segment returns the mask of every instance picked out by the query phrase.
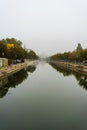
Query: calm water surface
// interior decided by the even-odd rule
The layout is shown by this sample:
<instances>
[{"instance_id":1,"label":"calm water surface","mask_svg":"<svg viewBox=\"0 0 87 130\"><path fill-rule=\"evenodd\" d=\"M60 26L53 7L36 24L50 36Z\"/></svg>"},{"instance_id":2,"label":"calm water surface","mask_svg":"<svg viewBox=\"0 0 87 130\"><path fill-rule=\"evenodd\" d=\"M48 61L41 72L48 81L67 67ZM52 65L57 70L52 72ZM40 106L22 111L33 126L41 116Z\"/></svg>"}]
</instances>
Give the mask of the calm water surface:
<instances>
[{"instance_id":1,"label":"calm water surface","mask_svg":"<svg viewBox=\"0 0 87 130\"><path fill-rule=\"evenodd\" d=\"M58 68L54 65L50 65L46 63L40 63L36 66L38 67L32 66L27 69L28 70L23 70L15 74L0 81L0 130L87 130L87 89L86 91L87 85L87 77L77 74L72 74L72 73L65 70L62 70Z\"/></svg>"}]
</instances>

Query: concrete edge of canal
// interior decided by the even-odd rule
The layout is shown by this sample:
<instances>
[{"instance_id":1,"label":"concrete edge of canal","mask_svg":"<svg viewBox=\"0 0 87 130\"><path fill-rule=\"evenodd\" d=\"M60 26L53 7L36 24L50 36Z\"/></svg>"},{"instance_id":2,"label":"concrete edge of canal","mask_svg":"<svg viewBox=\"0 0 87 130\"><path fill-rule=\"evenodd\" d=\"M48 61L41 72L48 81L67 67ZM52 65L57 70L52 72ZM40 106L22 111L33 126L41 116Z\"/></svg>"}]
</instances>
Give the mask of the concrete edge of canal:
<instances>
[{"instance_id":1,"label":"concrete edge of canal","mask_svg":"<svg viewBox=\"0 0 87 130\"><path fill-rule=\"evenodd\" d=\"M27 61L27 62L15 64L1 68L0 71L0 79L2 79L6 77L19 71L29 66L30 66L36 62L37 61Z\"/></svg>"},{"instance_id":2,"label":"concrete edge of canal","mask_svg":"<svg viewBox=\"0 0 87 130\"><path fill-rule=\"evenodd\" d=\"M70 70L75 72L80 73L86 75L87 75L87 66L82 64L77 64L68 62L64 62L56 61L57 62L53 61L49 63L52 63L58 66L59 68L64 69Z\"/></svg>"}]
</instances>

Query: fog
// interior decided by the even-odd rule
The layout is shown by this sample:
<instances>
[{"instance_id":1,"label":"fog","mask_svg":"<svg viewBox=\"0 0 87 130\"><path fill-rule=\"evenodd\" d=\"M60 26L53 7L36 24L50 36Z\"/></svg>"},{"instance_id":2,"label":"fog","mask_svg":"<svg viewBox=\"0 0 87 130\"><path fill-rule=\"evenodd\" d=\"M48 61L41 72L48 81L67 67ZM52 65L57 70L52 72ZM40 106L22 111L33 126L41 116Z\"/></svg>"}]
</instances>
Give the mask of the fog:
<instances>
[{"instance_id":1,"label":"fog","mask_svg":"<svg viewBox=\"0 0 87 130\"><path fill-rule=\"evenodd\" d=\"M78 43L81 43L83 48L87 48L87 1L85 0L72 0L74 1L66 0L13 0L0 0L0 39L9 37L9 38L13 37L17 39L21 40L26 47L27 48L34 50L37 54L45 56L46 55L51 55L58 52L71 51L73 51L76 47Z\"/></svg>"}]
</instances>

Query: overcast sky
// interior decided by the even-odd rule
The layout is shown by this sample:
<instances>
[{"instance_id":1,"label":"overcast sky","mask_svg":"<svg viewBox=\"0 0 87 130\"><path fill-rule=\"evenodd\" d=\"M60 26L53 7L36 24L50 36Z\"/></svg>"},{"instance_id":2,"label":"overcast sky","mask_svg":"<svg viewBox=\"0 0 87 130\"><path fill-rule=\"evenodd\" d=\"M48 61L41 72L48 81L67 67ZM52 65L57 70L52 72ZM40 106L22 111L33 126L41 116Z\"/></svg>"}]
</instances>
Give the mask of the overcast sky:
<instances>
[{"instance_id":1,"label":"overcast sky","mask_svg":"<svg viewBox=\"0 0 87 130\"><path fill-rule=\"evenodd\" d=\"M57 52L71 51L75 49L77 45L77 43L81 43L83 47L83 48L87 48L87 0L0 0L0 39L9 37L9 38L13 37L23 42L27 48L29 48L33 50L38 54L43 55L49 55L53 54Z\"/></svg>"}]
</instances>

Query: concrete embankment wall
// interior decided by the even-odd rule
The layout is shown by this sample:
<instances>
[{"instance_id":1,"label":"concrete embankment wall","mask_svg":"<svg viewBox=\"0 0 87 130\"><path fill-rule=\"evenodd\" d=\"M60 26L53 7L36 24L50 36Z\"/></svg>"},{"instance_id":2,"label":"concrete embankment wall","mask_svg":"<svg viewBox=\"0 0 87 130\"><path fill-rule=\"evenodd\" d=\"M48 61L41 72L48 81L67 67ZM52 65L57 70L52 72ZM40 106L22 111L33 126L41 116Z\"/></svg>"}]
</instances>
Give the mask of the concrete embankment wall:
<instances>
[{"instance_id":1,"label":"concrete embankment wall","mask_svg":"<svg viewBox=\"0 0 87 130\"><path fill-rule=\"evenodd\" d=\"M63 69L63 68L77 72L82 73L86 75L87 75L87 66L82 64L76 64L68 62L64 62L56 61L57 62L53 61L52 63L56 64L58 67Z\"/></svg>"},{"instance_id":2,"label":"concrete embankment wall","mask_svg":"<svg viewBox=\"0 0 87 130\"><path fill-rule=\"evenodd\" d=\"M1 79L12 74L17 72L23 69L23 68L27 68L26 67L31 65L36 61L27 61L27 62L15 64L16 65L12 65L5 67L1 68L0 71L0 79Z\"/></svg>"},{"instance_id":3,"label":"concrete embankment wall","mask_svg":"<svg viewBox=\"0 0 87 130\"><path fill-rule=\"evenodd\" d=\"M3 78L9 75L17 72L18 71L19 71L27 66L27 64L25 63L20 63L18 64L9 66L5 67L4 66L1 70L0 68L0 78Z\"/></svg>"}]
</instances>

